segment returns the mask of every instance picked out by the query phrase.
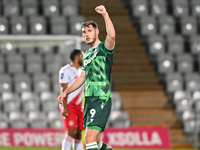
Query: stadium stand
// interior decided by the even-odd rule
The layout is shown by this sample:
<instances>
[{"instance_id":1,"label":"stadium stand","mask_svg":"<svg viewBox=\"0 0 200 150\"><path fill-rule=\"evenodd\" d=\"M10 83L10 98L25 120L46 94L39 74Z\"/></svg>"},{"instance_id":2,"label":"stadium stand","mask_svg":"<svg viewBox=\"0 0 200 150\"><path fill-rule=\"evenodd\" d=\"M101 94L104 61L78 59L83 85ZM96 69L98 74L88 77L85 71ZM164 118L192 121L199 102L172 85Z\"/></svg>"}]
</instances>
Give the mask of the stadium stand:
<instances>
[{"instance_id":1,"label":"stadium stand","mask_svg":"<svg viewBox=\"0 0 200 150\"><path fill-rule=\"evenodd\" d=\"M7 17L15 16L19 16L20 9L19 6L19 2L17 0L13 0L12 2L12 0L8 0L7 2L7 0L3 0L2 5L3 3L4 8L3 6L3 15Z\"/></svg>"},{"instance_id":2,"label":"stadium stand","mask_svg":"<svg viewBox=\"0 0 200 150\"><path fill-rule=\"evenodd\" d=\"M70 31L68 31L68 26L66 18L62 16L51 16L50 21L50 25L52 35L53 34L60 34L58 35L66 34Z\"/></svg>"},{"instance_id":3,"label":"stadium stand","mask_svg":"<svg viewBox=\"0 0 200 150\"><path fill-rule=\"evenodd\" d=\"M47 120L50 127L55 128L63 128L64 126L63 121L62 123L62 118L59 112L57 111L49 111L47 115Z\"/></svg>"},{"instance_id":4,"label":"stadium stand","mask_svg":"<svg viewBox=\"0 0 200 150\"><path fill-rule=\"evenodd\" d=\"M150 11L152 16L161 16L166 15L167 11L167 8L166 1L162 0L151 0L150 7Z\"/></svg>"},{"instance_id":5,"label":"stadium stand","mask_svg":"<svg viewBox=\"0 0 200 150\"><path fill-rule=\"evenodd\" d=\"M56 0L43 0L42 3L42 8L44 16L58 16L59 15L59 11L58 6L59 4L57 3L60 3Z\"/></svg>"},{"instance_id":6,"label":"stadium stand","mask_svg":"<svg viewBox=\"0 0 200 150\"><path fill-rule=\"evenodd\" d=\"M172 145L172 148L190 148L194 141L191 137L196 123L199 125L198 116L193 115L200 112L199 90L199 68L200 64L199 49L199 30L200 2L197 0L113 0L108 1L102 0L108 10L116 29L117 35L113 69L112 74L113 90L112 94L114 103L109 120L108 125L119 127L140 126L150 125L155 126L160 126L164 125L169 128ZM1 94L0 103L1 108L0 123L1 128L7 127L20 128L24 127L43 128L47 127L62 128L61 118L55 118L59 113L58 107L55 98L46 105L45 93L58 94L60 89L57 77L58 71L62 63L58 57L59 50L56 46L32 45L28 43L13 43L9 41L5 41L0 43L0 71L1 75L0 82L0 90ZM40 1L36 0L1 0L0 35L28 34L37 35L61 35L66 34L77 35L81 34L81 22L89 18L97 22L101 31L106 31L99 15L94 13L94 8L101 3L97 1L79 0L44 0ZM180 99L175 102L176 93L180 91L187 96ZM100 39L105 39L105 33L101 32ZM29 118L28 122L24 120L24 117Z\"/></svg>"},{"instance_id":7,"label":"stadium stand","mask_svg":"<svg viewBox=\"0 0 200 150\"><path fill-rule=\"evenodd\" d=\"M199 40L198 36L199 4L200 4L198 0L169 0L171 1L163 0L145 0L141 1L135 0L124 0L127 8L129 8L130 13L133 23L137 28L138 34L140 34L142 42L146 47L146 51L150 59L150 63L154 65L157 74L159 78L159 82L163 85L163 90L166 94L169 103L171 103L178 121L183 129L183 135L185 135L185 143L189 143L194 146L200 145L199 144L195 144L194 133L199 137L199 130L195 130L195 126L199 128L199 118L198 105L199 81L200 77L199 72ZM140 9L131 6L136 6L136 3L140 3ZM149 22L145 24L142 20ZM137 13L135 13L137 9ZM170 127L171 131L172 127ZM173 137L172 142L173 144Z\"/></svg>"},{"instance_id":8,"label":"stadium stand","mask_svg":"<svg viewBox=\"0 0 200 150\"><path fill-rule=\"evenodd\" d=\"M181 74L180 73L170 72L168 74L167 72L165 78L166 92L170 94L171 93L173 93L178 90L183 90L183 78Z\"/></svg>"},{"instance_id":9,"label":"stadium stand","mask_svg":"<svg viewBox=\"0 0 200 150\"><path fill-rule=\"evenodd\" d=\"M2 114L1 112L0 119L0 128L8 128L9 127L9 123L8 118L6 114Z\"/></svg>"},{"instance_id":10,"label":"stadium stand","mask_svg":"<svg viewBox=\"0 0 200 150\"><path fill-rule=\"evenodd\" d=\"M19 98L19 95L15 93L9 92L4 92L2 93L2 97L3 111L6 113L11 113L13 111L20 111L21 102Z\"/></svg>"},{"instance_id":11,"label":"stadium stand","mask_svg":"<svg viewBox=\"0 0 200 150\"><path fill-rule=\"evenodd\" d=\"M6 18L4 17L0 17L0 23L1 21L0 26L0 33L1 35L8 34L8 29L9 31L8 27L9 29L8 25L8 22Z\"/></svg>"},{"instance_id":12,"label":"stadium stand","mask_svg":"<svg viewBox=\"0 0 200 150\"><path fill-rule=\"evenodd\" d=\"M26 18L24 17L18 17L14 16L16 17L12 17L10 21L11 29L11 34L23 34L21 35L26 34L27 34L27 25Z\"/></svg>"},{"instance_id":13,"label":"stadium stand","mask_svg":"<svg viewBox=\"0 0 200 150\"><path fill-rule=\"evenodd\" d=\"M137 1L131 1L131 5L133 12L132 10L133 14L132 12L133 15L138 17L139 16L146 16L148 13L148 8L149 8L147 4L147 1L145 0L137 0L139 1L135 0Z\"/></svg>"},{"instance_id":14,"label":"stadium stand","mask_svg":"<svg viewBox=\"0 0 200 150\"><path fill-rule=\"evenodd\" d=\"M151 36L151 38L148 38L148 43L149 51L150 55L154 58L152 60L159 54L164 53L166 51L164 38L161 36L154 35L156 36Z\"/></svg>"},{"instance_id":15,"label":"stadium stand","mask_svg":"<svg viewBox=\"0 0 200 150\"><path fill-rule=\"evenodd\" d=\"M168 37L167 35L167 40L166 40L168 47L167 52L173 55L181 54L185 51L183 51L183 47L184 41L182 36L178 35L169 35Z\"/></svg>"},{"instance_id":16,"label":"stadium stand","mask_svg":"<svg viewBox=\"0 0 200 150\"><path fill-rule=\"evenodd\" d=\"M15 93L20 93L26 91L31 91L32 89L32 84L30 76L27 74L22 73L20 74L15 74L13 78L14 85L13 88L14 88L13 91L17 92Z\"/></svg>"},{"instance_id":17,"label":"stadium stand","mask_svg":"<svg viewBox=\"0 0 200 150\"><path fill-rule=\"evenodd\" d=\"M2 92L11 92L12 90L12 79L10 75L11 74L1 73L0 84L0 90L2 95Z\"/></svg>"},{"instance_id":18,"label":"stadium stand","mask_svg":"<svg viewBox=\"0 0 200 150\"><path fill-rule=\"evenodd\" d=\"M28 124L26 114L22 113L18 111L11 111L9 114L9 121L12 128L27 128L28 126Z\"/></svg>"},{"instance_id":19,"label":"stadium stand","mask_svg":"<svg viewBox=\"0 0 200 150\"><path fill-rule=\"evenodd\" d=\"M33 17L29 17L30 34L40 35L42 34L46 34L47 32L47 27L46 27L47 25L46 20L44 16L31 16Z\"/></svg>"},{"instance_id":20,"label":"stadium stand","mask_svg":"<svg viewBox=\"0 0 200 150\"><path fill-rule=\"evenodd\" d=\"M78 2L73 0L61 0L61 7L62 15L68 17L72 16L77 15L79 14L80 16L78 5Z\"/></svg>"},{"instance_id":21,"label":"stadium stand","mask_svg":"<svg viewBox=\"0 0 200 150\"><path fill-rule=\"evenodd\" d=\"M165 17L159 17L158 20L158 24L159 28L158 33L161 35L171 35L175 33L175 20L171 17L173 16L165 15Z\"/></svg>"},{"instance_id":22,"label":"stadium stand","mask_svg":"<svg viewBox=\"0 0 200 150\"><path fill-rule=\"evenodd\" d=\"M21 1L22 9L22 15L27 17L28 16L33 16L38 15L38 10L39 6L38 8L38 2L34 0L23 0Z\"/></svg>"},{"instance_id":23,"label":"stadium stand","mask_svg":"<svg viewBox=\"0 0 200 150\"><path fill-rule=\"evenodd\" d=\"M48 113L50 111L54 111L58 110L58 105L57 101L54 100L57 98L57 95L54 93L47 91L43 91L42 93L41 91L40 98L42 109L43 112Z\"/></svg>"},{"instance_id":24,"label":"stadium stand","mask_svg":"<svg viewBox=\"0 0 200 150\"><path fill-rule=\"evenodd\" d=\"M16 45L12 43L8 42L5 42L1 44L1 54L5 55L6 57L6 54L10 54L8 55L12 54L16 54Z\"/></svg>"},{"instance_id":25,"label":"stadium stand","mask_svg":"<svg viewBox=\"0 0 200 150\"><path fill-rule=\"evenodd\" d=\"M0 57L0 73L4 73L5 71L5 66L4 61L5 63L5 59L1 54Z\"/></svg>"},{"instance_id":26,"label":"stadium stand","mask_svg":"<svg viewBox=\"0 0 200 150\"><path fill-rule=\"evenodd\" d=\"M123 111L115 110L113 110L110 115L108 123L109 121L110 125L110 126L119 127L124 127L122 128L130 127L129 115Z\"/></svg>"},{"instance_id":27,"label":"stadium stand","mask_svg":"<svg viewBox=\"0 0 200 150\"><path fill-rule=\"evenodd\" d=\"M32 111L30 112L29 112L27 116L28 116L28 122L30 126L30 127L35 128L46 128L48 123L47 124L46 114L40 111Z\"/></svg>"},{"instance_id":28,"label":"stadium stand","mask_svg":"<svg viewBox=\"0 0 200 150\"><path fill-rule=\"evenodd\" d=\"M33 87L34 91L39 93L45 91L50 91L50 86L51 84L49 75L44 73L38 72L34 72L33 77Z\"/></svg>"},{"instance_id":29,"label":"stadium stand","mask_svg":"<svg viewBox=\"0 0 200 150\"><path fill-rule=\"evenodd\" d=\"M54 44L32 44L24 42L14 42L6 41L1 43L0 53L1 51L0 68L1 76L0 80L1 96L0 102L1 110L1 127L12 127L16 128L31 127L39 128L40 127L47 127L62 128L63 124L61 118L56 117L61 116L59 112L57 98L60 91L60 86L58 82L58 72L63 63L58 54L60 49ZM86 20L79 11L78 2L73 0L63 0L59 1L55 0L44 0L40 1L36 0L2 0L1 5L3 9L1 13L0 24L0 33L6 35L26 35L30 34L35 35L53 34L60 35L67 35L65 34L77 35L81 35L81 23ZM124 112L120 110L122 106L119 94L112 92L114 102L113 110L119 111L119 115L129 116ZM114 118L115 122L119 122L123 125L124 118L117 117L118 119ZM130 125L129 117L126 117L126 126ZM69 63L71 61L67 57L65 62ZM24 118L29 117L28 122L25 122ZM87 46L82 43L81 45L86 48ZM43 119L47 116L47 120Z\"/></svg>"}]
</instances>

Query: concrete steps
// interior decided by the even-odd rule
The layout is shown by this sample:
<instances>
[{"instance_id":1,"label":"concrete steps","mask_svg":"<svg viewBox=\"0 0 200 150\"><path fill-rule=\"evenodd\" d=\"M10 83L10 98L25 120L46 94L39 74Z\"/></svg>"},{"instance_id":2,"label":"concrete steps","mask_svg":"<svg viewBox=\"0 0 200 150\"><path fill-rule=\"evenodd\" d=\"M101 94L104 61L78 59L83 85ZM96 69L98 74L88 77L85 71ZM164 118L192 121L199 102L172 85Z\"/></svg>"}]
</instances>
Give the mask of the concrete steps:
<instances>
[{"instance_id":1,"label":"concrete steps","mask_svg":"<svg viewBox=\"0 0 200 150\"><path fill-rule=\"evenodd\" d=\"M154 69L154 66L149 64L143 64L139 66L137 64L135 65L136 64L130 65L126 65L125 67L122 63L122 65L114 65L112 69L113 72L117 72L123 70L121 71L127 72L134 71L132 72L137 71L146 71L144 70L148 71L152 71L150 70Z\"/></svg>"},{"instance_id":2,"label":"concrete steps","mask_svg":"<svg viewBox=\"0 0 200 150\"><path fill-rule=\"evenodd\" d=\"M132 59L128 58L127 59L121 58L115 58L114 56L113 63L114 64L113 67L116 65L118 65L119 64L124 66L124 68L127 64L131 64L129 65L134 64L148 64L149 62L150 61L146 58L136 58Z\"/></svg>"},{"instance_id":3,"label":"concrete steps","mask_svg":"<svg viewBox=\"0 0 200 150\"><path fill-rule=\"evenodd\" d=\"M168 99L165 94L162 90L158 90L154 91L153 90L150 90L146 91L134 91L136 92L131 91L127 92L123 91L120 91L120 94L124 110L130 115L130 119L132 124L132 126L136 126L140 127L148 125L149 126L166 126L169 128L170 134L170 138L172 142L172 146L173 145L175 144L175 148L178 144L183 144L187 143L186 141L186 137L183 133L182 126L177 120L177 118L174 112L172 104L168 102ZM188 145L187 147L191 147L191 144L190 146Z\"/></svg>"}]
</instances>

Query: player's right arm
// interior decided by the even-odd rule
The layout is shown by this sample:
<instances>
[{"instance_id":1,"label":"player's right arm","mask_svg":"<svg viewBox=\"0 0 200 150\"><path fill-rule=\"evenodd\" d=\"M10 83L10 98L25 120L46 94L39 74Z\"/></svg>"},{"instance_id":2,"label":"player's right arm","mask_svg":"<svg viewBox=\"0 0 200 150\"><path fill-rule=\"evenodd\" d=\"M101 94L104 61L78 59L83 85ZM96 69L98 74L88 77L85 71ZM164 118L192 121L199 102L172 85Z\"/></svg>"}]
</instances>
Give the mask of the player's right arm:
<instances>
[{"instance_id":1,"label":"player's right arm","mask_svg":"<svg viewBox=\"0 0 200 150\"><path fill-rule=\"evenodd\" d=\"M96 12L102 15L104 19L105 22L107 35L105 40L106 46L109 49L107 50L112 50L114 48L115 44L115 39L116 35L114 26L109 16L108 12L107 12L105 7L103 5L99 5L101 6L98 6L95 8Z\"/></svg>"},{"instance_id":2,"label":"player's right arm","mask_svg":"<svg viewBox=\"0 0 200 150\"><path fill-rule=\"evenodd\" d=\"M79 77L75 80L74 81L62 94L58 96L58 100L60 104L62 104L64 99L66 99L67 95L68 95L79 88L80 87L84 84L85 80L85 71L82 71Z\"/></svg>"},{"instance_id":3,"label":"player's right arm","mask_svg":"<svg viewBox=\"0 0 200 150\"><path fill-rule=\"evenodd\" d=\"M62 115L66 117L68 116L68 112L67 103L67 98L63 100L63 106ZM64 83L63 85L62 83L60 84L61 88L61 94L67 89L68 85L68 83Z\"/></svg>"}]
</instances>

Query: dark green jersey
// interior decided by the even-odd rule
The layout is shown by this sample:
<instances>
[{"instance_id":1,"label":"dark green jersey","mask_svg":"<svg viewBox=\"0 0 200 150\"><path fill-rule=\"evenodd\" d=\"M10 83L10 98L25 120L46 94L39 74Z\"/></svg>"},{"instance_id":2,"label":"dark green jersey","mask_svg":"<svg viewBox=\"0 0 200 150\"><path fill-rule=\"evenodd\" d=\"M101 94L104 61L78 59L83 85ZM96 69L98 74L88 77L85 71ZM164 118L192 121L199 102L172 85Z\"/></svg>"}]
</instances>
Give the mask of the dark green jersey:
<instances>
[{"instance_id":1,"label":"dark green jersey","mask_svg":"<svg viewBox=\"0 0 200 150\"><path fill-rule=\"evenodd\" d=\"M114 49L112 50L108 50L105 45L105 42L101 42L94 48L89 48L84 55L83 60L83 68L82 68L85 72L85 95L86 97L91 96L98 96L103 99L107 98L111 98L110 78L111 68L112 70L113 59L113 55Z\"/></svg>"}]
</instances>

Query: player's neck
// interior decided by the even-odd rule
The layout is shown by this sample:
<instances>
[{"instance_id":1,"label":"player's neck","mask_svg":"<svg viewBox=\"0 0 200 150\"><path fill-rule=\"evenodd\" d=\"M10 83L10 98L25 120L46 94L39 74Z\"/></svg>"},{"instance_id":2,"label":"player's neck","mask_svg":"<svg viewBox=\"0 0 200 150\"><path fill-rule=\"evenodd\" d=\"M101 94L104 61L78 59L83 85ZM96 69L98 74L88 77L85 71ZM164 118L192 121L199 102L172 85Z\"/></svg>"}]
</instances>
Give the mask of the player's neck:
<instances>
[{"instance_id":1,"label":"player's neck","mask_svg":"<svg viewBox=\"0 0 200 150\"><path fill-rule=\"evenodd\" d=\"M75 68L77 69L81 68L79 67L81 66L75 63L71 63L70 65Z\"/></svg>"},{"instance_id":2,"label":"player's neck","mask_svg":"<svg viewBox=\"0 0 200 150\"><path fill-rule=\"evenodd\" d=\"M92 48L94 48L99 44L100 40L99 39L97 40L91 45L89 46Z\"/></svg>"}]
</instances>

